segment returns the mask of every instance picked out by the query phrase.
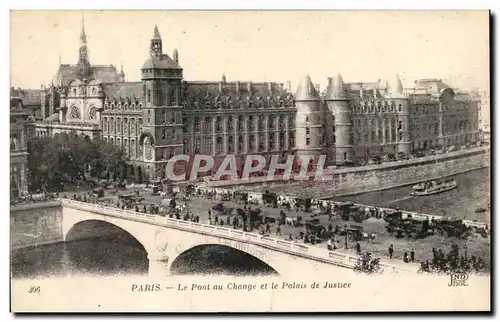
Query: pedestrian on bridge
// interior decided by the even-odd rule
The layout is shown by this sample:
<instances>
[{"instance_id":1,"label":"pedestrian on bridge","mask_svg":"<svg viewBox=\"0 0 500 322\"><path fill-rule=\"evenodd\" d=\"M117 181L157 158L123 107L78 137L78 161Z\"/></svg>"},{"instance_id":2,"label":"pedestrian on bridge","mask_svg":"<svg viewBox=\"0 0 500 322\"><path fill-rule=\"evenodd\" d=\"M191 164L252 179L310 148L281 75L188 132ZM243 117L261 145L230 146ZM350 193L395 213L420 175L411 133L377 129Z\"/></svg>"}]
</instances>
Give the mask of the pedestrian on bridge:
<instances>
[{"instance_id":1,"label":"pedestrian on bridge","mask_svg":"<svg viewBox=\"0 0 500 322\"><path fill-rule=\"evenodd\" d=\"M281 237L281 223L279 223L276 229L276 235L280 235Z\"/></svg>"},{"instance_id":2,"label":"pedestrian on bridge","mask_svg":"<svg viewBox=\"0 0 500 322\"><path fill-rule=\"evenodd\" d=\"M361 253L361 247L359 243L360 242L357 242L355 248L356 248L356 252L359 256Z\"/></svg>"},{"instance_id":3,"label":"pedestrian on bridge","mask_svg":"<svg viewBox=\"0 0 500 322\"><path fill-rule=\"evenodd\" d=\"M391 244L388 250L390 258L392 259L393 257L394 249L392 244Z\"/></svg>"},{"instance_id":4,"label":"pedestrian on bridge","mask_svg":"<svg viewBox=\"0 0 500 322\"><path fill-rule=\"evenodd\" d=\"M415 251L413 248L410 253L410 260L411 262L415 262Z\"/></svg>"}]
</instances>

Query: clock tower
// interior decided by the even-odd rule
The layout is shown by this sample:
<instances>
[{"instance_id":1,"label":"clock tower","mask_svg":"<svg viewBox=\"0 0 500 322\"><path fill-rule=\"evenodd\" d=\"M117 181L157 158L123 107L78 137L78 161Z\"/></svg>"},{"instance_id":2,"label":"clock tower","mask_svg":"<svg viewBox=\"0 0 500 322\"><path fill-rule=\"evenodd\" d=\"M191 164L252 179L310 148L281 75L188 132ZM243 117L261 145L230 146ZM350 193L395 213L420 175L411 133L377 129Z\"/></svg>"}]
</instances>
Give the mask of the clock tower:
<instances>
[{"instance_id":1,"label":"clock tower","mask_svg":"<svg viewBox=\"0 0 500 322\"><path fill-rule=\"evenodd\" d=\"M143 154L144 170L149 180L162 179L166 177L166 166L169 159L177 154L183 154L182 133L182 108L180 104L182 77L183 78L182 70L177 61L162 52L162 40L157 26L155 26L153 36L150 42L150 48L149 57L141 69L145 102L143 110L143 132L140 138L140 143L143 147Z\"/></svg>"}]
</instances>

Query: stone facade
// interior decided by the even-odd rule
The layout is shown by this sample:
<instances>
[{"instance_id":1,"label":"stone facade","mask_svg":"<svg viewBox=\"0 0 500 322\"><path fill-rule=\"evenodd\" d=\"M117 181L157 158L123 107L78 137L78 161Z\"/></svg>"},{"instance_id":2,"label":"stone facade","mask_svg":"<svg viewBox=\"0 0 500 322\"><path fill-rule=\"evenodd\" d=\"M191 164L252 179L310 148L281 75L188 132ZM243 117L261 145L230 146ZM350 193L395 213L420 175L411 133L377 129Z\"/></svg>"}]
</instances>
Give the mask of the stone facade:
<instances>
[{"instance_id":1,"label":"stone facade","mask_svg":"<svg viewBox=\"0 0 500 322\"><path fill-rule=\"evenodd\" d=\"M467 95L455 91L438 79L416 81L414 89L404 89L398 76L392 81L380 81L373 83L345 83L340 75L329 79L328 87L322 94L307 75L302 79L296 91L292 94L290 83L256 82L227 82L225 74L219 82L184 81L177 49L171 57L164 53L162 39L156 26L150 42L149 55L141 70L141 82L125 82L123 68L119 73L113 65L90 65L85 32L82 26L78 65L60 65L54 84L44 89L42 96L42 114L47 117L46 121L31 124L31 133L38 136L51 135L64 131L72 131L91 138L100 138L123 149L130 158L132 172L139 171L149 179L165 178L167 159L178 154L208 154L215 157L216 167L227 154L235 155L238 169L242 167L247 154L263 154L269 162L271 155L279 155L281 163L289 155L312 154L327 154L327 163L341 165L382 156L413 153L418 150L470 143L478 141L477 114L477 102Z\"/></svg>"},{"instance_id":2,"label":"stone facade","mask_svg":"<svg viewBox=\"0 0 500 322\"><path fill-rule=\"evenodd\" d=\"M22 97L16 95L11 93L10 108L10 198L16 198L28 192L27 179L27 157L28 155L26 139L26 127L29 115L29 111L23 104Z\"/></svg>"}]
</instances>

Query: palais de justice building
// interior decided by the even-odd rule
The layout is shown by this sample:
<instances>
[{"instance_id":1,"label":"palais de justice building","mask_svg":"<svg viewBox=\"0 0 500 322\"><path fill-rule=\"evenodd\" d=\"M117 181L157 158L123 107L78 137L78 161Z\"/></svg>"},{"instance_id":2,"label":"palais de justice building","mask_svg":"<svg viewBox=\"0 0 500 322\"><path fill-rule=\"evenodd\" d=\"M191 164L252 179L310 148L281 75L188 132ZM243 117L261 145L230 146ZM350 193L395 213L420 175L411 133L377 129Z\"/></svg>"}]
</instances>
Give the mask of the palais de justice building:
<instances>
[{"instance_id":1,"label":"palais de justice building","mask_svg":"<svg viewBox=\"0 0 500 322\"><path fill-rule=\"evenodd\" d=\"M217 164L227 154L235 155L240 169L246 154L262 154L268 158L272 155L327 154L328 163L341 165L384 155L408 154L418 150L476 142L478 138L478 113L477 102L467 95L455 91L438 79L417 80L413 89L404 89L400 79L370 83L345 83L340 75L329 78L327 87L322 94L307 75L302 80L293 94L289 83L227 81L225 76L216 82L184 81L178 51L174 50L171 57L164 52L161 36L156 26L141 72L141 81L125 82L125 73L112 65L90 65L86 35L82 25L78 63L74 65L60 64L54 83L42 91L41 110L44 121L30 123L29 135L43 136L72 131L93 139L100 138L123 149L130 159L131 171L138 171L151 179L164 178L167 160L177 154L209 154L214 156Z\"/></svg>"}]
</instances>

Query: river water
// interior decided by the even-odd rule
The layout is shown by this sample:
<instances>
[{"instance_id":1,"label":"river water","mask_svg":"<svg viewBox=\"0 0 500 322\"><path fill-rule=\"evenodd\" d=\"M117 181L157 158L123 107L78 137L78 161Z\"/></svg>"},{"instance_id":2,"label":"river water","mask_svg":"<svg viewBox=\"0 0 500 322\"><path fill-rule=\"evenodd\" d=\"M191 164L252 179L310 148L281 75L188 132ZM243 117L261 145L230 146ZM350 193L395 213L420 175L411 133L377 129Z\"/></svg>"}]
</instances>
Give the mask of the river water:
<instances>
[{"instance_id":1,"label":"river water","mask_svg":"<svg viewBox=\"0 0 500 322\"><path fill-rule=\"evenodd\" d=\"M411 186L403 187L395 189L359 195L336 198L336 200L343 201L352 201L356 203L368 205L374 205L391 208L396 208L428 214L450 217L460 219L477 220L483 222L490 222L490 212L475 212L479 208L486 208L490 202L490 192L491 188L490 179L490 168L484 168L484 169L472 171L454 177L458 185L457 189L445 192L440 194L428 196L409 196L412 190Z\"/></svg>"},{"instance_id":2,"label":"river water","mask_svg":"<svg viewBox=\"0 0 500 322\"><path fill-rule=\"evenodd\" d=\"M11 274L14 279L33 278L39 278L82 275L91 276L126 275L148 275L148 264L147 253L139 242L129 235L124 234L120 236L115 236L112 240L99 238L47 245L13 251L11 261ZM177 275L196 275L200 274L223 275L268 275L277 274L274 270L264 263L252 256L237 250L225 246L215 245L207 245L194 248L180 255L172 264L171 273Z\"/></svg>"},{"instance_id":3,"label":"river water","mask_svg":"<svg viewBox=\"0 0 500 322\"><path fill-rule=\"evenodd\" d=\"M96 239L54 244L13 251L11 258L11 274L13 278L27 278L78 275L104 276L109 275L148 275L147 253L139 243L129 235L124 234L113 239ZM487 206L490 199L490 184L489 169L484 169L457 176L458 189L438 195L425 197L408 197L411 187L405 187L392 190L341 198L364 204L369 204L416 211L431 214L489 221L489 212L475 213L476 208ZM172 265L172 274L190 274L243 275L257 275L276 274L271 268L259 260L243 252L223 246L209 245L195 248L181 255Z\"/></svg>"}]
</instances>

